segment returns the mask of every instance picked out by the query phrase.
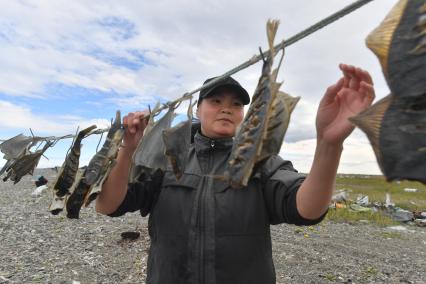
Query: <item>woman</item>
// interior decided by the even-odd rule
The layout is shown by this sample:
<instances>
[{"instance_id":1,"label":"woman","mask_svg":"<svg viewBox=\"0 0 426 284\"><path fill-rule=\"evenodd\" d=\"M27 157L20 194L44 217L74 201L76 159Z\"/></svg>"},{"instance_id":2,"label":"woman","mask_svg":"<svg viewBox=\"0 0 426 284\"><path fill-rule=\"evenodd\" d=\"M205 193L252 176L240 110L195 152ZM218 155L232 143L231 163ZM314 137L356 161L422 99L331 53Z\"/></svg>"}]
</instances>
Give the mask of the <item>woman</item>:
<instances>
[{"instance_id":1,"label":"woman","mask_svg":"<svg viewBox=\"0 0 426 284\"><path fill-rule=\"evenodd\" d=\"M169 167L159 182L155 177L133 184L127 184L131 158L146 125L143 112L129 113L122 121L128 125L123 141L124 146L119 153L117 162L97 199L96 208L98 212L112 216L119 216L139 209L143 217L149 214L149 232L151 239L146 283L275 283L275 274L271 250L270 224L288 223L307 225L319 223L325 215L333 192L336 174L345 138L354 130L348 119L371 105L374 98L373 82L368 72L353 66L340 64L343 76L336 84L328 88L319 105L316 121L317 142L314 160L310 172L307 176L298 173L289 161L284 161L278 156L270 157L252 176L246 188L240 189L230 188L228 184L211 176L223 174L237 128L243 119L243 106L249 103L249 95L238 83L230 77L209 88L201 91L197 111L201 126L190 149L185 172L178 182Z\"/></svg>"}]
</instances>

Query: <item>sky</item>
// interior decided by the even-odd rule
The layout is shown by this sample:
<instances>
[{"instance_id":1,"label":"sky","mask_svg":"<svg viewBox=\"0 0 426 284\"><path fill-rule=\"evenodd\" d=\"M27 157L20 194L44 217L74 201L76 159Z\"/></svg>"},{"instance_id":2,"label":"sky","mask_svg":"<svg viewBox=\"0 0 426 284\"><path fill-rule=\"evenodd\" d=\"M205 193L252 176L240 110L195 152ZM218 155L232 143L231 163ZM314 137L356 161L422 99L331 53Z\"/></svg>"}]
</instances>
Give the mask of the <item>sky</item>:
<instances>
[{"instance_id":1,"label":"sky","mask_svg":"<svg viewBox=\"0 0 426 284\"><path fill-rule=\"evenodd\" d=\"M260 47L267 51L266 24L267 19L280 19L276 42L287 38L353 2L346 0L309 0L287 1L279 0L247 1L237 0L173 1L169 0L85 1L46 0L34 1L17 0L13 1L0 0L0 119L0 139L8 139L20 133L31 135L29 129L39 136L58 136L75 133L78 127L83 128L95 123L100 128L107 127L118 109L124 115L131 111L144 110L158 101L163 102L175 99L201 85L205 79L222 74L257 54ZM309 172L316 144L315 117L317 106L327 87L335 83L341 75L338 68L339 63L353 64L369 71L374 79L377 100L389 94L378 60L365 45L365 38L384 18L397 0L376 0L304 39L286 48L284 61L277 79L283 82L281 90L301 98L294 112L280 153L283 158L291 161L300 172ZM356 129L345 142L338 173L381 174L373 151L365 135ZM67 138L48 150L39 163L40 167L61 166L72 141ZM260 62L232 76L253 95L261 70ZM86 164L95 153L100 137L92 136L83 141L81 165ZM186 103L179 109L180 119L184 118ZM0 158L0 166L6 161Z\"/></svg>"}]
</instances>

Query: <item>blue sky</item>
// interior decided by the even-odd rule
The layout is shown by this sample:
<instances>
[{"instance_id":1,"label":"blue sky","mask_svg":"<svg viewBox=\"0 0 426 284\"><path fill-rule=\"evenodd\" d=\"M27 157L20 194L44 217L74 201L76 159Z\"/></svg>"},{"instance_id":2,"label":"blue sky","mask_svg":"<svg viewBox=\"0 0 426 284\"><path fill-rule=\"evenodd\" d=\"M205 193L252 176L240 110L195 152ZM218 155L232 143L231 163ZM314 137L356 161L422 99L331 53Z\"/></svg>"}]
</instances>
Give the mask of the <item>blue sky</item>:
<instances>
[{"instance_id":1,"label":"blue sky","mask_svg":"<svg viewBox=\"0 0 426 284\"><path fill-rule=\"evenodd\" d=\"M281 23L277 38L286 38L352 2L347 0L247 1L139 1L6 1L0 0L0 99L0 139L6 139L21 133L29 135L29 127L38 135L44 136L69 134L93 123L105 128L118 109L124 114L132 111L145 109L156 102L174 99L200 86L205 79L225 72L256 54L259 46L266 50L265 22L269 18L279 19ZM315 131L314 124L316 107L326 87L334 83L339 77L337 65L341 62L357 65L370 71L375 82L377 99L387 95L388 91L377 59L364 45L365 38L380 22L396 1L376 0L343 19L288 48L279 77L284 82L282 90L302 98L294 112L281 153L284 157L292 160L297 168L305 172L309 171L315 145ZM339 172L379 174L379 170L370 146L363 133L356 130L346 142ZM65 140L45 153L49 160L43 158L39 164L43 167L61 165L71 141ZM260 63L234 75L252 94L260 71ZM81 161L84 165L94 155L99 136L85 140ZM179 110L182 120L186 109L184 104Z\"/></svg>"}]
</instances>

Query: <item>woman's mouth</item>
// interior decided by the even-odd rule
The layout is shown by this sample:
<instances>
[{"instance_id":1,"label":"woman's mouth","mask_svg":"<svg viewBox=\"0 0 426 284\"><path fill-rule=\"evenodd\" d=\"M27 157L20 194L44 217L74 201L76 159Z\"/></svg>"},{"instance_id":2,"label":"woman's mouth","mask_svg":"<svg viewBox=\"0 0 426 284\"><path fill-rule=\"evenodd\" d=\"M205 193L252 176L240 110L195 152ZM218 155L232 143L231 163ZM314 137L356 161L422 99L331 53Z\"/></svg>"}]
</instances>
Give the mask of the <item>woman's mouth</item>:
<instances>
[{"instance_id":1,"label":"woman's mouth","mask_svg":"<svg viewBox=\"0 0 426 284\"><path fill-rule=\"evenodd\" d=\"M223 118L217 120L230 123L234 124L233 123L233 121L229 119Z\"/></svg>"}]
</instances>

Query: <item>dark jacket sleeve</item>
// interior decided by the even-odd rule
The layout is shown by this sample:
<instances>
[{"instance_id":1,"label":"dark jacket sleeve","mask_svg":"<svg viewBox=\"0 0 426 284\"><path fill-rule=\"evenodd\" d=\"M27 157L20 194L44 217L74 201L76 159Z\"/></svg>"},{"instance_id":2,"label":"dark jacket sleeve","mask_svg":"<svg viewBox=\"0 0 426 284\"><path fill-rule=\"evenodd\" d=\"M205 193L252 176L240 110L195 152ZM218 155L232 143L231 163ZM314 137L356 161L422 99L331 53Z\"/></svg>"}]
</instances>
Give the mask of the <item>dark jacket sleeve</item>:
<instances>
[{"instance_id":1,"label":"dark jacket sleeve","mask_svg":"<svg viewBox=\"0 0 426 284\"><path fill-rule=\"evenodd\" d=\"M133 212L139 209L141 214L144 217L149 214L157 199L160 191L161 185L161 181L158 178L154 179L146 180L141 182L129 183L127 193L121 205L117 208L115 212L107 215L113 217L118 217L123 215L128 212Z\"/></svg>"},{"instance_id":2,"label":"dark jacket sleeve","mask_svg":"<svg viewBox=\"0 0 426 284\"><path fill-rule=\"evenodd\" d=\"M260 172L263 185L264 196L271 224L287 223L299 225L311 225L319 223L325 217L326 213L319 218L314 220L306 219L299 214L296 204L296 195L299 188L305 179L306 175L297 172L290 161L287 161L278 156L273 156L268 159L262 167Z\"/></svg>"}]
</instances>

